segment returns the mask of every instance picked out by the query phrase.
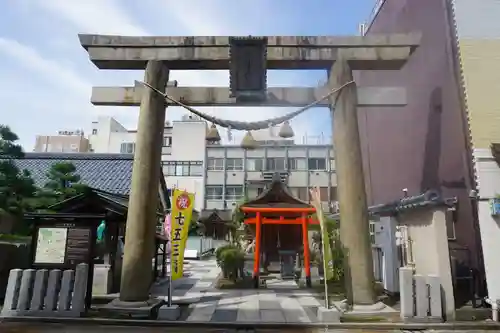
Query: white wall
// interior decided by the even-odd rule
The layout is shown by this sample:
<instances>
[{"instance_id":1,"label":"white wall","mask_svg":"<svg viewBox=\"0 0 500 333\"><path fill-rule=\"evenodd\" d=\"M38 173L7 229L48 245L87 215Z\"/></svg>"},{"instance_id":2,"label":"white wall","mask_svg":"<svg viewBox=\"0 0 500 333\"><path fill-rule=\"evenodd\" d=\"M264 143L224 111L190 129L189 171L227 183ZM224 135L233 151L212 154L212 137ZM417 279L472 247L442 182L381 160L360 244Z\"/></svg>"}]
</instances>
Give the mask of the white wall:
<instances>
[{"instance_id":1,"label":"white wall","mask_svg":"<svg viewBox=\"0 0 500 333\"><path fill-rule=\"evenodd\" d=\"M108 143L108 152L111 153L121 153L121 144L124 143L135 143L136 141L136 132L115 132L110 135Z\"/></svg>"},{"instance_id":2,"label":"white wall","mask_svg":"<svg viewBox=\"0 0 500 333\"><path fill-rule=\"evenodd\" d=\"M182 190L186 190L188 192L195 194L195 202L194 207L199 213L203 208L204 190L204 186L203 177L185 177L167 176L165 177L167 184L167 188L178 188Z\"/></svg>"},{"instance_id":3,"label":"white wall","mask_svg":"<svg viewBox=\"0 0 500 333\"><path fill-rule=\"evenodd\" d=\"M162 161L202 161L204 170L206 166L205 158L206 152L206 125L205 121L188 120L186 121L174 121L172 125L173 127L171 131L172 141L171 154L162 156ZM195 193L195 208L199 211L203 210L205 184L203 176L166 176L167 187L171 187L175 186L178 188L184 189L191 193ZM165 168L164 169L164 174L167 174Z\"/></svg>"},{"instance_id":4,"label":"white wall","mask_svg":"<svg viewBox=\"0 0 500 333\"><path fill-rule=\"evenodd\" d=\"M491 216L489 202L485 200L493 198L500 193L500 170L489 149L474 149L474 155L478 188L478 194L481 199L478 204L479 223L487 283L489 299L500 300L500 261L498 257L500 253L500 218Z\"/></svg>"},{"instance_id":5,"label":"white wall","mask_svg":"<svg viewBox=\"0 0 500 333\"><path fill-rule=\"evenodd\" d=\"M120 153L121 142L135 142L136 138L136 132L130 132L123 126L113 118L108 116L99 116L97 122L92 123L92 132L93 134L95 129L98 133L89 135L89 140L91 147L95 153Z\"/></svg>"},{"instance_id":6,"label":"white wall","mask_svg":"<svg viewBox=\"0 0 500 333\"><path fill-rule=\"evenodd\" d=\"M184 117L182 121L174 121L171 127L166 127L164 133L164 137L172 136L172 143L171 147L162 147L162 161L202 161L203 165L203 169L205 169L206 141L206 122L195 119L191 119ZM111 117L98 117L98 120L92 124L92 129L97 130L97 134L90 134L89 140L95 153L120 153L121 143L135 143L136 139L136 132L128 130ZM164 166L164 172L166 181L168 187L175 187L187 190L189 192L195 193L195 208L199 211L203 210L204 196L204 176L167 176L166 168Z\"/></svg>"},{"instance_id":7,"label":"white wall","mask_svg":"<svg viewBox=\"0 0 500 333\"><path fill-rule=\"evenodd\" d=\"M203 121L173 121L172 140L172 157L174 160L185 161L190 161L199 160L204 161L205 157L206 143L206 123Z\"/></svg>"}]
</instances>

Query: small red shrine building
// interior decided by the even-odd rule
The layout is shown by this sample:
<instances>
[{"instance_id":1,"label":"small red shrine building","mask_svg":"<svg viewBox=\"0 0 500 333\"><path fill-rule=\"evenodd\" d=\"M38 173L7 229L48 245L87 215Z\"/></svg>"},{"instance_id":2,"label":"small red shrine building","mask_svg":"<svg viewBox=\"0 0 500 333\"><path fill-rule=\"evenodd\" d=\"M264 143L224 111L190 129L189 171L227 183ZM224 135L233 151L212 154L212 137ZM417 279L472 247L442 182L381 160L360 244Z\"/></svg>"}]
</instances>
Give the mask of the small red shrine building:
<instances>
[{"instance_id":1,"label":"small red shrine building","mask_svg":"<svg viewBox=\"0 0 500 333\"><path fill-rule=\"evenodd\" d=\"M306 280L306 286L311 287L310 252L308 237L308 224L318 224L317 220L310 217L317 211L312 205L297 198L291 193L288 187L281 179L278 173L273 179L271 184L257 197L240 206L240 208L245 215L244 223L253 226L255 239L255 244L253 270L253 278L258 288L261 263L261 254L264 253L268 261L279 259L279 251L283 250L299 252L303 247L303 257Z\"/></svg>"}]
</instances>

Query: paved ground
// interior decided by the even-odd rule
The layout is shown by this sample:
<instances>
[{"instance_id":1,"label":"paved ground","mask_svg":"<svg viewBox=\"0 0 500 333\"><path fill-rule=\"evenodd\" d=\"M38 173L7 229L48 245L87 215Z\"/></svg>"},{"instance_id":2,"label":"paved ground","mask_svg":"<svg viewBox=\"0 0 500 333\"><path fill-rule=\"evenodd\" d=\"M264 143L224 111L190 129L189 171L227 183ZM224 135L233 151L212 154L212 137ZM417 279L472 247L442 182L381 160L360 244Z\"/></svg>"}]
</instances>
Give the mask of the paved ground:
<instances>
[{"instance_id":1,"label":"paved ground","mask_svg":"<svg viewBox=\"0 0 500 333\"><path fill-rule=\"evenodd\" d=\"M288 333L294 333L317 332L309 329L296 329L292 330L288 329L264 330L239 330L233 329L201 328L167 327L163 328L159 327L142 327L120 326L80 326L48 325L37 325L11 324L0 324L0 332L5 333L44 333L48 332L67 333L141 333L227 333L251 332L268 333L275 333L279 332Z\"/></svg>"},{"instance_id":2,"label":"paved ground","mask_svg":"<svg viewBox=\"0 0 500 333\"><path fill-rule=\"evenodd\" d=\"M4 324L0 323L0 333L44 333L48 332L65 333L149 333L241 333L245 332L250 333L307 333L360 333L375 332L371 330L318 329L289 329L285 328L272 330L268 329L242 330L231 329L203 328L185 328L181 327L177 328L173 327L164 328L156 327L142 327L120 326L73 326L50 324L41 325L25 324ZM452 331L443 331L417 331L421 333L484 333L493 331L486 331L474 330L462 331L458 330ZM410 333L411 331L388 330L386 331L375 331L381 333Z\"/></svg>"},{"instance_id":3,"label":"paved ground","mask_svg":"<svg viewBox=\"0 0 500 333\"><path fill-rule=\"evenodd\" d=\"M213 259L204 261L191 261L184 267L188 276L173 283L173 289L174 302L190 303L188 312L184 319L188 321L233 322L299 323L311 323L318 322L317 314L318 308L323 305L319 301L320 295L307 290L299 290L294 281L284 281L278 280L268 282L268 288L257 290L218 290L213 287L220 270ZM168 285L163 286L156 287L153 292L157 296L166 296Z\"/></svg>"}]
</instances>

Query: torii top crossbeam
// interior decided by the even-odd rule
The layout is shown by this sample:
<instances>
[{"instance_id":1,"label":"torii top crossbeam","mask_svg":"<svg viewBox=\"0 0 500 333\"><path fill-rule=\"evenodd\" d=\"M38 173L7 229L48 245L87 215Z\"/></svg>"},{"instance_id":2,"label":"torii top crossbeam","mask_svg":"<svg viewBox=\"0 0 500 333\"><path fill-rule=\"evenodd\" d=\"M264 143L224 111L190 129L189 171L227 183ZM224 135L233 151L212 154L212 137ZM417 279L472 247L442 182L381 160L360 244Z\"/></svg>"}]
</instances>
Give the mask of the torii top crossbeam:
<instances>
[{"instance_id":1,"label":"torii top crossbeam","mask_svg":"<svg viewBox=\"0 0 500 333\"><path fill-rule=\"evenodd\" d=\"M266 63L267 69L329 69L337 58L340 50L344 58L348 60L352 70L391 70L401 68L413 51L419 45L421 37L419 33L403 34L376 35L366 36L282 36L252 37L258 40L264 40L267 48ZM239 37L220 36L216 37L199 36L193 37L138 37L82 34L79 37L81 45L86 49L92 62L100 69L144 69L148 60L161 60L169 63L169 69L176 70L201 69L229 69L230 64L230 45L232 40Z\"/></svg>"}]
</instances>

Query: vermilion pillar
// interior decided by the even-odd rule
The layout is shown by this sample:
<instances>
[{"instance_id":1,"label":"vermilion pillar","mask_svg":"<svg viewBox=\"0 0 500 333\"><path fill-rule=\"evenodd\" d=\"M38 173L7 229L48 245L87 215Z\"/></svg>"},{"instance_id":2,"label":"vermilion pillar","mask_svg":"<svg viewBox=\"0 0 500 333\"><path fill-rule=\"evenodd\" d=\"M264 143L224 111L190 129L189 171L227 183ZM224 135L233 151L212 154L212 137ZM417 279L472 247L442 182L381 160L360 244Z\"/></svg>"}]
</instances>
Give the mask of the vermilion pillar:
<instances>
[{"instance_id":1,"label":"vermilion pillar","mask_svg":"<svg viewBox=\"0 0 500 333\"><path fill-rule=\"evenodd\" d=\"M254 260L253 275L255 289L259 287L259 283L260 263L260 258L261 236L261 214L260 212L256 212L256 224L255 222L256 234L255 244L254 255Z\"/></svg>"},{"instance_id":2,"label":"vermilion pillar","mask_svg":"<svg viewBox=\"0 0 500 333\"><path fill-rule=\"evenodd\" d=\"M303 252L304 258L304 264L306 279L306 283L307 287L312 287L311 278L310 263L310 259L309 246L308 239L307 220L306 213L302 213L301 217L302 233L303 242L304 254Z\"/></svg>"}]
</instances>

